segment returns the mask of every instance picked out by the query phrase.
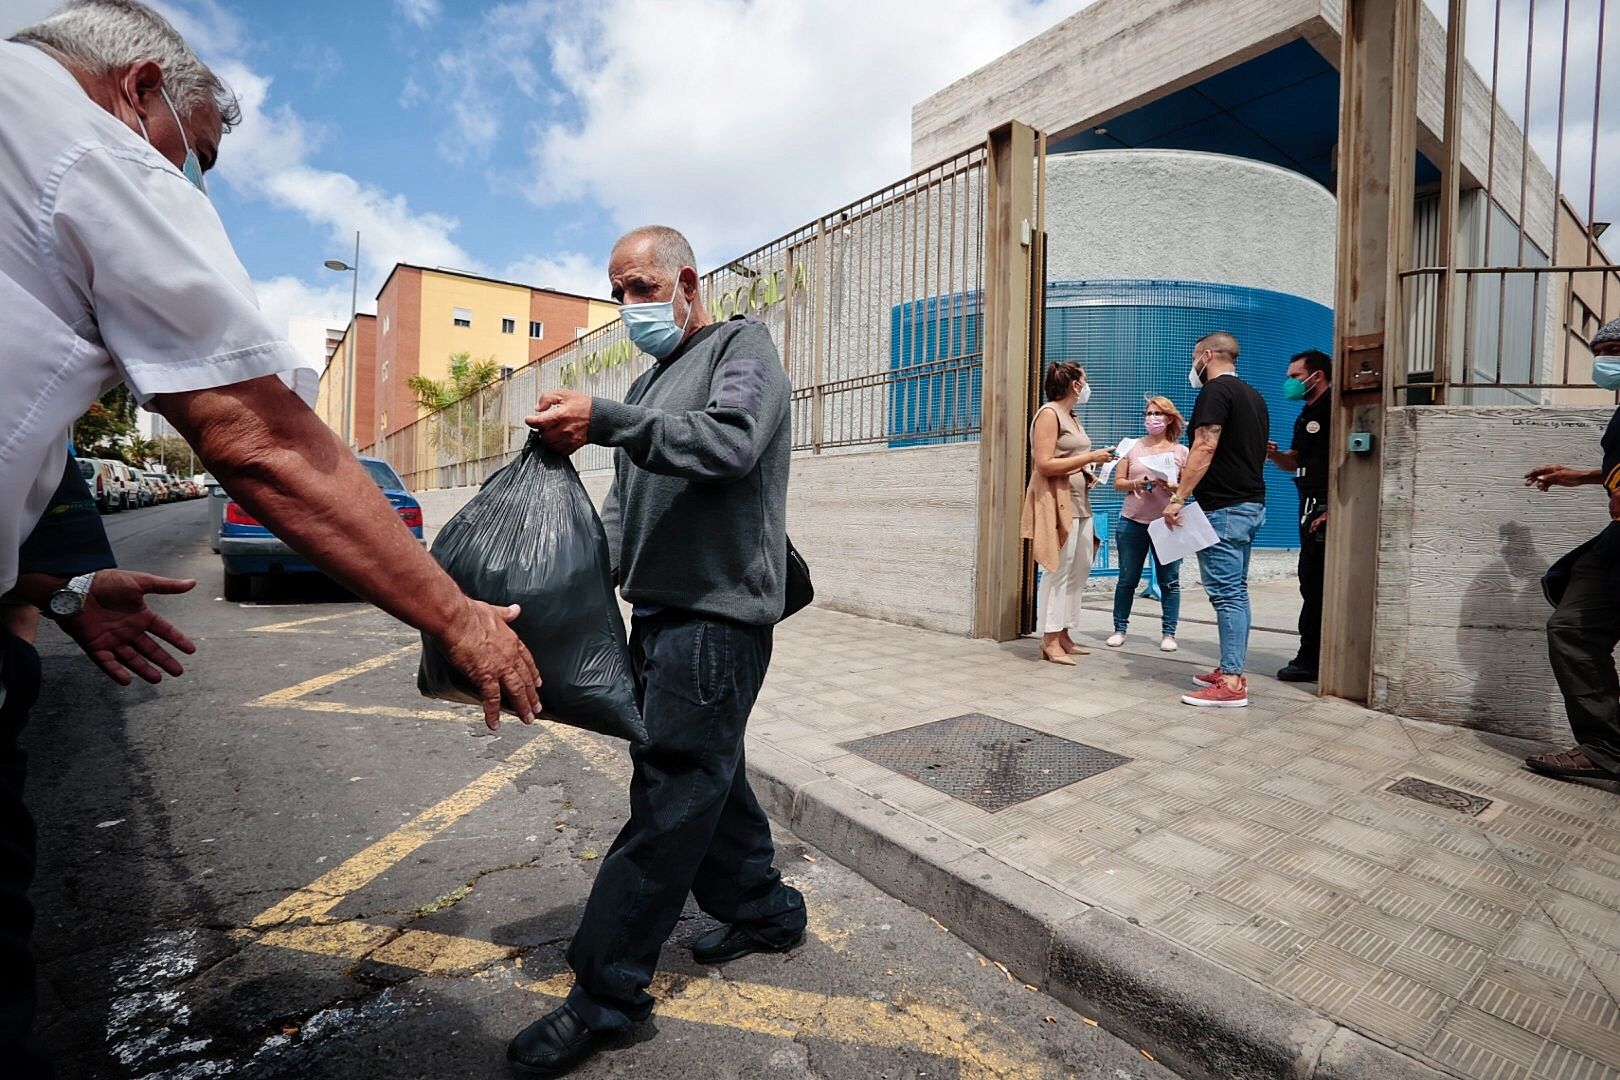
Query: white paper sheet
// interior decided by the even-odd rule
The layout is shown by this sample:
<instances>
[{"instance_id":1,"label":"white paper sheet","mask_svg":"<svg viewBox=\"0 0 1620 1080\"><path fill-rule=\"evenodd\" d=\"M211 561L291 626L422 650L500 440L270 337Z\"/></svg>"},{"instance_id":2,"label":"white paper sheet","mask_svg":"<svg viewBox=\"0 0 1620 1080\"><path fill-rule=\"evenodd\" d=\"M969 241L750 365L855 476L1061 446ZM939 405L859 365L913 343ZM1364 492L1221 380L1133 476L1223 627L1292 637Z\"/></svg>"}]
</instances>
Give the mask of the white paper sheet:
<instances>
[{"instance_id":1,"label":"white paper sheet","mask_svg":"<svg viewBox=\"0 0 1620 1080\"><path fill-rule=\"evenodd\" d=\"M1138 458L1136 463L1143 471L1151 473L1172 485L1179 483L1179 471L1180 467L1175 452L1150 455Z\"/></svg>"},{"instance_id":2,"label":"white paper sheet","mask_svg":"<svg viewBox=\"0 0 1620 1080\"><path fill-rule=\"evenodd\" d=\"M1162 518L1151 522L1148 527L1155 554L1161 564L1166 564L1183 559L1217 543L1218 538L1213 527L1204 511L1195 503L1183 507L1178 528L1171 529Z\"/></svg>"},{"instance_id":3,"label":"white paper sheet","mask_svg":"<svg viewBox=\"0 0 1620 1080\"><path fill-rule=\"evenodd\" d=\"M1106 484L1111 481L1112 474L1119 462L1127 455L1138 440L1130 438L1126 438L1119 441L1115 447L1115 458L1104 465L1098 474L1099 485Z\"/></svg>"}]
</instances>

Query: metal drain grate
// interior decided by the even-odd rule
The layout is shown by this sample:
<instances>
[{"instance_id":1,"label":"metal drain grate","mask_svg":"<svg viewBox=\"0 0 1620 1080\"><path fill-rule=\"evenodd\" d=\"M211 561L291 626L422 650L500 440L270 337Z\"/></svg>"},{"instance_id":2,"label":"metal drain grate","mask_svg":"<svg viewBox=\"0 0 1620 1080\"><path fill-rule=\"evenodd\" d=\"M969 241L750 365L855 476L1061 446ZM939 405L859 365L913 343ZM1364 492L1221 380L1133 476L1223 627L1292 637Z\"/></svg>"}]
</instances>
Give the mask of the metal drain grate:
<instances>
[{"instance_id":1,"label":"metal drain grate","mask_svg":"<svg viewBox=\"0 0 1620 1080\"><path fill-rule=\"evenodd\" d=\"M992 813L1130 762L1131 758L1017 725L984 714L972 713L845 743L843 748Z\"/></svg>"},{"instance_id":2,"label":"metal drain grate","mask_svg":"<svg viewBox=\"0 0 1620 1080\"><path fill-rule=\"evenodd\" d=\"M1492 800L1414 777L1408 776L1395 781L1384 790L1435 806L1458 811L1471 816L1477 816L1492 805Z\"/></svg>"}]
</instances>

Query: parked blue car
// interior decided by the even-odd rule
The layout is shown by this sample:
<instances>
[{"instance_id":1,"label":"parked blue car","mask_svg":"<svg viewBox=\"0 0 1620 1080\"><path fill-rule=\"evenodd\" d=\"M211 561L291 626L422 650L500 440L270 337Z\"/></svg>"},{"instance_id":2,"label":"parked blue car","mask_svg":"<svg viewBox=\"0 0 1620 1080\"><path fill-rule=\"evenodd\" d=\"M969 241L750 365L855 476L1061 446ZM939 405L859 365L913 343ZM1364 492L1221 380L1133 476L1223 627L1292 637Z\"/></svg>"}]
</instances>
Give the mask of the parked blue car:
<instances>
[{"instance_id":1,"label":"parked blue car","mask_svg":"<svg viewBox=\"0 0 1620 1080\"><path fill-rule=\"evenodd\" d=\"M217 539L223 566L223 595L228 602L250 599L252 580L256 575L317 574L319 570L293 551L232 499L225 502ZM403 481L386 461L360 456L359 461L383 492L417 540L425 543L421 504L407 490Z\"/></svg>"}]
</instances>

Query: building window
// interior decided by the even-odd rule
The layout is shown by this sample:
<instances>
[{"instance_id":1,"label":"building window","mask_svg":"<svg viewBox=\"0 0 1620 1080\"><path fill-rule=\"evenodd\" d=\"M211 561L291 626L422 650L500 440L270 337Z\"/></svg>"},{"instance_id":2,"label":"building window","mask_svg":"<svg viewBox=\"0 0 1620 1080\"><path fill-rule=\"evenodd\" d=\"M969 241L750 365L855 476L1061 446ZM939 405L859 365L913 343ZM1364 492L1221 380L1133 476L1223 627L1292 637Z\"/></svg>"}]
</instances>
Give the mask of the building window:
<instances>
[{"instance_id":1,"label":"building window","mask_svg":"<svg viewBox=\"0 0 1620 1080\"><path fill-rule=\"evenodd\" d=\"M472 313L470 309L457 307L453 309L453 324L458 327L470 327L472 324Z\"/></svg>"},{"instance_id":2,"label":"building window","mask_svg":"<svg viewBox=\"0 0 1620 1080\"><path fill-rule=\"evenodd\" d=\"M501 317L501 333L506 334L515 334L516 325L516 321L515 317Z\"/></svg>"},{"instance_id":3,"label":"building window","mask_svg":"<svg viewBox=\"0 0 1620 1080\"><path fill-rule=\"evenodd\" d=\"M589 332L587 327L575 327L575 334L576 340L583 338Z\"/></svg>"},{"instance_id":4,"label":"building window","mask_svg":"<svg viewBox=\"0 0 1620 1080\"><path fill-rule=\"evenodd\" d=\"M386 335L390 330L390 317L386 314L384 314L381 321L382 333Z\"/></svg>"},{"instance_id":5,"label":"building window","mask_svg":"<svg viewBox=\"0 0 1620 1080\"><path fill-rule=\"evenodd\" d=\"M543 339L544 335L544 330L543 323L539 321L530 321L529 326L529 335L531 339L538 340Z\"/></svg>"},{"instance_id":6,"label":"building window","mask_svg":"<svg viewBox=\"0 0 1620 1080\"><path fill-rule=\"evenodd\" d=\"M381 366L381 381L387 381L389 376L389 361L384 361Z\"/></svg>"}]
</instances>

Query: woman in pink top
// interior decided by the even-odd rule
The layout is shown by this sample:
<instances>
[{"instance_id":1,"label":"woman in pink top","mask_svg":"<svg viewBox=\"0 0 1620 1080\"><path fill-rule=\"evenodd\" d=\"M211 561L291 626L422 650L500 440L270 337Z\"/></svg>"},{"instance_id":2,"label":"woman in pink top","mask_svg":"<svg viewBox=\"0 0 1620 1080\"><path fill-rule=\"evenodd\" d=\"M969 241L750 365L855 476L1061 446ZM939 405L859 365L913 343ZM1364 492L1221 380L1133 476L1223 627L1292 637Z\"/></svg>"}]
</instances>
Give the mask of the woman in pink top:
<instances>
[{"instance_id":1,"label":"woman in pink top","mask_svg":"<svg viewBox=\"0 0 1620 1080\"><path fill-rule=\"evenodd\" d=\"M1143 464L1144 460L1168 454L1174 455L1177 477L1185 466L1190 450L1178 441L1186 425L1182 416L1168 397L1150 397L1145 404L1144 426L1146 434L1134 444L1115 470L1114 487L1127 495L1116 530L1119 574L1115 590L1113 609L1114 631L1105 644L1116 649L1124 644L1134 598L1146 558L1152 556L1162 599L1161 651L1176 652L1175 635L1179 618L1180 592L1179 587L1180 561L1162 565L1153 551L1147 525L1161 517L1175 486Z\"/></svg>"}]
</instances>

